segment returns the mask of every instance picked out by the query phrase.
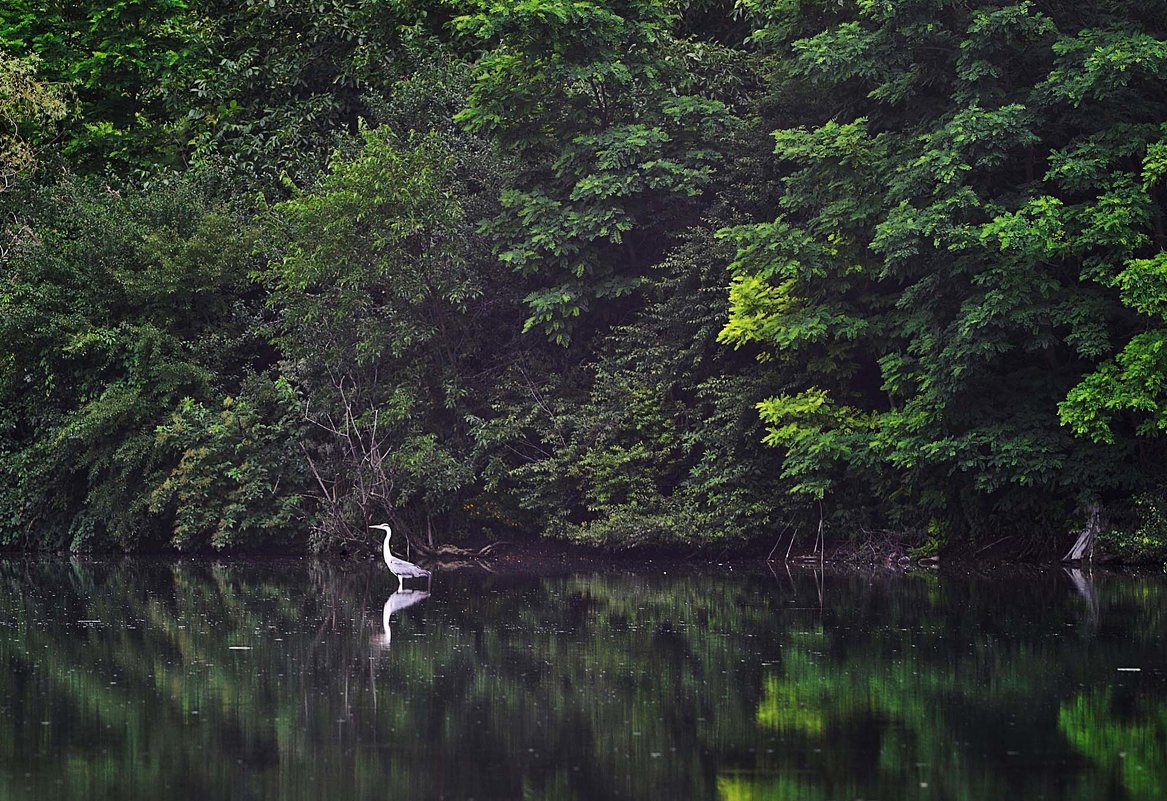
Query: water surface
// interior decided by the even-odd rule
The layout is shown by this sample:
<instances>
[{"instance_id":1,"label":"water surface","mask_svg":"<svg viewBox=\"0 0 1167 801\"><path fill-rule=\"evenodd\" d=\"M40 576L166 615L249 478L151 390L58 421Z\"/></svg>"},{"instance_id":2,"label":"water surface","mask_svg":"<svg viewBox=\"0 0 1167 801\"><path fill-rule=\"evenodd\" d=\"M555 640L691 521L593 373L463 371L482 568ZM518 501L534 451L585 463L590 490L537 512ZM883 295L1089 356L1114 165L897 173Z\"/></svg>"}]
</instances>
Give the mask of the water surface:
<instances>
[{"instance_id":1,"label":"water surface","mask_svg":"<svg viewBox=\"0 0 1167 801\"><path fill-rule=\"evenodd\" d=\"M1163 799L1167 794L1167 585L1162 577L1030 571L993 575L777 572L740 567L716 571L661 564L633 572L585 570L547 577L468 570L436 574L430 590L396 595L397 582L373 566L330 566L304 561L233 563L146 560L100 561L0 560L0 799L610 799L887 799Z\"/></svg>"}]
</instances>

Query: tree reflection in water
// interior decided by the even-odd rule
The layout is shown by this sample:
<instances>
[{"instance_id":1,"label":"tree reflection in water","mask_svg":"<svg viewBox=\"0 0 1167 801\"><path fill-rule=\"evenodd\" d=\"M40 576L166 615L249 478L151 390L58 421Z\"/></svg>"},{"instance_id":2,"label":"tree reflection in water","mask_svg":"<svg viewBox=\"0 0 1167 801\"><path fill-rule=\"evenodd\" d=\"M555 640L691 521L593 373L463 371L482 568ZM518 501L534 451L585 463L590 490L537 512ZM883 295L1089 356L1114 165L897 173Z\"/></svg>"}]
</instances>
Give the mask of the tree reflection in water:
<instances>
[{"instance_id":1,"label":"tree reflection in water","mask_svg":"<svg viewBox=\"0 0 1167 801\"><path fill-rule=\"evenodd\" d=\"M192 561L59 562L15 560L0 563L0 798L356 798L731 799L936 798L1159 799L1167 790L1167 653L1163 637L1167 596L1161 578L1034 572L1006 577L794 572L778 581L766 572L699 575L674 566L645 573L512 577L465 572L438 575L431 596L391 594L396 581L381 570L291 561L220 564Z\"/></svg>"}]
</instances>

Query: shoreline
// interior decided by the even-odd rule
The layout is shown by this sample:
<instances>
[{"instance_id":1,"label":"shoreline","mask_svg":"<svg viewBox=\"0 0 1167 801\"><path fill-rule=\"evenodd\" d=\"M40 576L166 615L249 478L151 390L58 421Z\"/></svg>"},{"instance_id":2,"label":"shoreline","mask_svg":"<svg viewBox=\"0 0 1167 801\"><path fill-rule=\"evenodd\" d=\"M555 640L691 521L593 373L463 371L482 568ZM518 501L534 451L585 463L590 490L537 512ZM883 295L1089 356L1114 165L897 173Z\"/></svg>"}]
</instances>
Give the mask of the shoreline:
<instances>
[{"instance_id":1,"label":"shoreline","mask_svg":"<svg viewBox=\"0 0 1167 801\"><path fill-rule=\"evenodd\" d=\"M489 555L479 558L471 551L436 556L410 555L417 563L443 570L480 566L489 569L523 567L532 570L558 568L611 568L627 570L664 565L687 569L702 566L813 568L817 566L860 569L883 568L902 573L915 569L1040 567L1087 568L1167 568L1167 564L1155 559L1131 560L1100 553L1093 561L1063 562L1059 550L1046 543L1027 542L1011 535L988 543L962 543L942 548L935 555L913 554L912 540L888 536L864 542L828 542L821 557L801 548L787 556L781 542L766 547L760 542L741 548L680 549L655 546L621 549L536 538L497 542ZM372 545L366 553L313 554L304 549L292 552L269 550L200 551L182 552L171 549L155 549L136 551L82 551L0 548L0 560L56 558L102 561L119 560L270 563L307 561L340 566L379 563L380 550Z\"/></svg>"}]
</instances>

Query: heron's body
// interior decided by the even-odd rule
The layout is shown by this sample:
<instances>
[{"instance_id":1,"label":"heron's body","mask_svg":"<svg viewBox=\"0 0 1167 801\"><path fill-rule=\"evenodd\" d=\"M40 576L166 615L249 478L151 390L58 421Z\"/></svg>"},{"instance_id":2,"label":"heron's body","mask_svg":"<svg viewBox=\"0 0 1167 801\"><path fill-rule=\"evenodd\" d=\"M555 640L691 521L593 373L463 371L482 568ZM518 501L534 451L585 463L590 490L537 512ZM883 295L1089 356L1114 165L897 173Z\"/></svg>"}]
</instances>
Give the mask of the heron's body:
<instances>
[{"instance_id":1,"label":"heron's body","mask_svg":"<svg viewBox=\"0 0 1167 801\"><path fill-rule=\"evenodd\" d=\"M432 576L430 572L408 561L395 556L390 549L391 530L388 524L378 524L369 528L381 529L386 532L383 548L384 559L391 572L399 578L400 585L404 578L419 578L423 577L428 579Z\"/></svg>"},{"instance_id":2,"label":"heron's body","mask_svg":"<svg viewBox=\"0 0 1167 801\"><path fill-rule=\"evenodd\" d=\"M430 577L430 572L408 561L399 558L390 553L387 542L384 548L385 561L391 572L400 577L412 577L410 578Z\"/></svg>"}]
</instances>

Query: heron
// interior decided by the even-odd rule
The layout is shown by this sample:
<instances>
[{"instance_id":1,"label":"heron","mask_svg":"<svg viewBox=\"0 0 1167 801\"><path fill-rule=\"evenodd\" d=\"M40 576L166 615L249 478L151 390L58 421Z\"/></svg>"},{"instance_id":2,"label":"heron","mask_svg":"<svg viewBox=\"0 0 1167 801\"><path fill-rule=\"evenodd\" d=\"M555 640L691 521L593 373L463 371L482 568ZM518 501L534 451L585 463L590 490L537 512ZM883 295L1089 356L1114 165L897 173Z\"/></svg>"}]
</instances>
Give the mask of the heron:
<instances>
[{"instance_id":1,"label":"heron","mask_svg":"<svg viewBox=\"0 0 1167 801\"><path fill-rule=\"evenodd\" d=\"M383 554L385 562L392 573L399 578L399 589L403 588L404 577L417 578L423 577L427 579L431 579L431 572L420 567L408 561L399 558L393 554L390 549L391 527L387 524L370 525L370 529L378 529L386 531L383 546Z\"/></svg>"}]
</instances>

